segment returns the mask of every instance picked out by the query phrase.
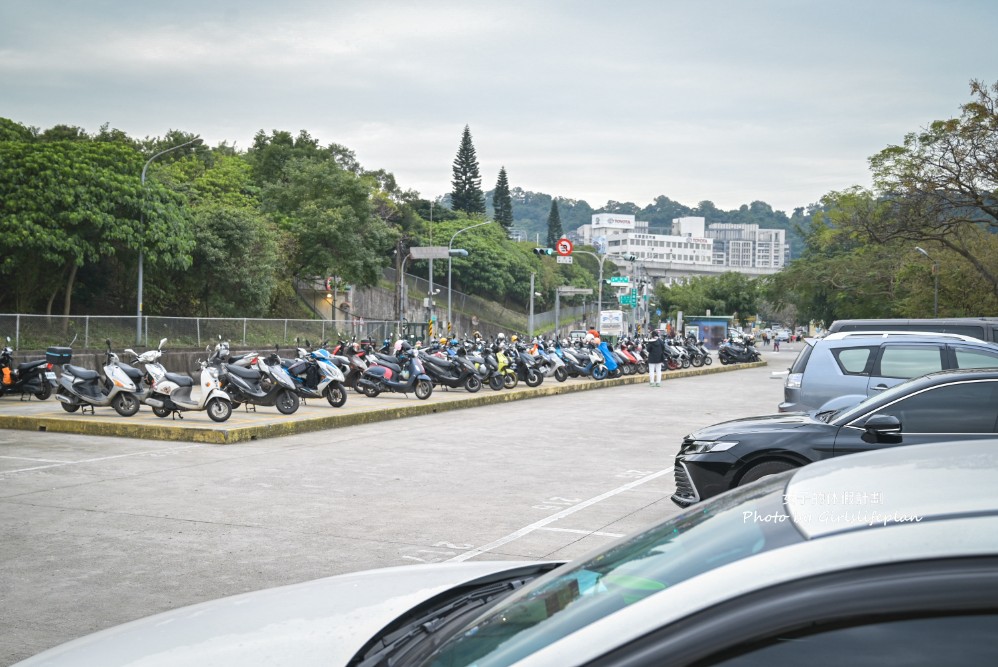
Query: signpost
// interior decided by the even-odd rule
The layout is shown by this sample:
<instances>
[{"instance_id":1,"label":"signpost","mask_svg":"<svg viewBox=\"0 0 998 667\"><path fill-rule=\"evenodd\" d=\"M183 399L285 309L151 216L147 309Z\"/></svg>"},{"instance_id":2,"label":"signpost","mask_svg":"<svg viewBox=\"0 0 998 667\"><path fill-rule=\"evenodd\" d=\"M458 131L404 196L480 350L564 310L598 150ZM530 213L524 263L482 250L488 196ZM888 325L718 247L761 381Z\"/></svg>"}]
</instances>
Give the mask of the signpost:
<instances>
[{"instance_id":1,"label":"signpost","mask_svg":"<svg viewBox=\"0 0 998 667\"><path fill-rule=\"evenodd\" d=\"M567 257L571 255L574 247L571 241L566 238L560 238L555 245L555 250L558 255Z\"/></svg>"},{"instance_id":2,"label":"signpost","mask_svg":"<svg viewBox=\"0 0 998 667\"><path fill-rule=\"evenodd\" d=\"M608 310L600 312L600 322L599 331L601 335L621 336L623 333L623 312L619 310Z\"/></svg>"}]
</instances>

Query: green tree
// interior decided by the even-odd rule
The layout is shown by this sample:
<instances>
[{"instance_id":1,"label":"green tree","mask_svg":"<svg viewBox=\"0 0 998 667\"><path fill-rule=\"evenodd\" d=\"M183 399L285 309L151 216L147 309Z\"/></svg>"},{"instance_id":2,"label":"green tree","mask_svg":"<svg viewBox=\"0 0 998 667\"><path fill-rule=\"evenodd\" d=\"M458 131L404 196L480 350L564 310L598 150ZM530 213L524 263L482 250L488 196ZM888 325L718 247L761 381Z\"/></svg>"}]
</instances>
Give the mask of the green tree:
<instances>
[{"instance_id":1,"label":"green tree","mask_svg":"<svg viewBox=\"0 0 998 667\"><path fill-rule=\"evenodd\" d=\"M992 254L982 234L998 232L998 82L989 86L973 80L970 85L973 100L961 106L961 117L933 122L921 132L909 133L901 146L890 146L870 159L875 184L881 199L892 205L891 215L858 222L871 241L881 243L897 240L910 243L931 242L963 258L985 281L992 295L998 295L998 258Z\"/></svg>"},{"instance_id":2,"label":"green tree","mask_svg":"<svg viewBox=\"0 0 998 667\"><path fill-rule=\"evenodd\" d=\"M462 211L470 215L485 214L485 198L481 188L481 179L479 166L469 127L465 125L460 146L453 164L453 174L451 200L451 206L454 211Z\"/></svg>"},{"instance_id":3,"label":"green tree","mask_svg":"<svg viewBox=\"0 0 998 667\"><path fill-rule=\"evenodd\" d=\"M189 219L182 206L182 198L156 182L148 182L143 189L140 179L144 158L136 149L120 142L66 141L0 142L0 273L7 275L6 283L13 286L13 302L18 311L30 312L45 302L45 311L51 314L54 298L63 293L63 314L70 314L76 276L81 267L143 250L150 266L161 264L188 267L193 243Z\"/></svg>"},{"instance_id":4,"label":"green tree","mask_svg":"<svg viewBox=\"0 0 998 667\"><path fill-rule=\"evenodd\" d=\"M702 314L709 309L715 314L733 316L742 320L756 313L759 299L759 285L756 279L737 272L726 272L717 276L709 276L695 277L684 283L680 283L669 286L662 284L657 286L655 293L663 311L673 315L679 310L689 315Z\"/></svg>"},{"instance_id":5,"label":"green tree","mask_svg":"<svg viewBox=\"0 0 998 667\"><path fill-rule=\"evenodd\" d=\"M547 246L553 248L558 240L564 236L557 201L553 200L551 206L547 221L547 233L546 240Z\"/></svg>"},{"instance_id":6,"label":"green tree","mask_svg":"<svg viewBox=\"0 0 998 667\"><path fill-rule=\"evenodd\" d=\"M503 165L500 170L496 186L492 196L492 200L495 220L508 234L512 227L513 223L513 211L512 202L506 170Z\"/></svg>"},{"instance_id":7,"label":"green tree","mask_svg":"<svg viewBox=\"0 0 998 667\"><path fill-rule=\"evenodd\" d=\"M371 185L361 177L343 169L332 160L318 161L295 157L284 164L279 180L264 187L262 195L264 210L272 213L294 241L290 259L291 270L296 277L305 278L338 275L348 282L363 285L373 285L378 281L381 271L387 264L387 256L398 234L386 221L375 214Z\"/></svg>"}]
</instances>

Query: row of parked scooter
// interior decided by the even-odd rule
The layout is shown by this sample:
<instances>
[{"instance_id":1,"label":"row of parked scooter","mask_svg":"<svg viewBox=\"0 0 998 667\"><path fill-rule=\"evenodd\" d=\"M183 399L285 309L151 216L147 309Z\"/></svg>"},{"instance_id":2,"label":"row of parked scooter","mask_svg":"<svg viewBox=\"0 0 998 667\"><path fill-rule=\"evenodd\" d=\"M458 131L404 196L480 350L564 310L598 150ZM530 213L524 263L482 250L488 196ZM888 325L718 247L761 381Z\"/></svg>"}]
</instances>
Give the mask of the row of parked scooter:
<instances>
[{"instance_id":1,"label":"row of parked scooter","mask_svg":"<svg viewBox=\"0 0 998 667\"><path fill-rule=\"evenodd\" d=\"M623 339L614 346L598 339L567 341L536 339L527 344L516 336L487 339L477 336L462 341L444 338L427 346L399 339L393 346L386 340L378 350L369 342L341 342L330 348L328 340L314 347L306 340L293 359L280 356L278 347L272 353L231 354L229 343L220 338L198 363L199 382L188 375L170 372L161 364L165 337L156 348L140 354L131 349L123 350L133 363L122 362L107 339L102 373L71 364L72 347L49 347L45 359L14 366L9 345L0 356L0 365L5 369L3 391L47 399L53 394L66 412L92 411L97 407L110 407L123 416L133 416L144 403L159 417L182 417L182 412L203 411L215 422L225 422L239 405L276 407L281 414L294 414L304 399L325 399L333 408L345 405L349 388L372 398L384 392L413 394L422 401L430 397L435 387L460 388L473 393L488 385L494 391L516 387L520 381L534 388L550 377L560 382L576 376L598 380L648 371L642 339ZM711 364L711 356L702 343L692 337L685 339L666 339L666 368L674 369Z\"/></svg>"}]
</instances>

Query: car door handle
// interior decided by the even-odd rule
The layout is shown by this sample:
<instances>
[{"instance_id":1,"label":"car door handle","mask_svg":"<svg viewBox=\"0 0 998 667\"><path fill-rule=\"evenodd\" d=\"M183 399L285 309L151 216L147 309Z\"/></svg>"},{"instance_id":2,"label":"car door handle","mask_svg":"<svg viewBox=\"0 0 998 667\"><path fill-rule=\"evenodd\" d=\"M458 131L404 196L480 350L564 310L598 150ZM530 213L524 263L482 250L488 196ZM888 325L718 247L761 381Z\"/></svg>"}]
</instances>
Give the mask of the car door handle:
<instances>
[{"instance_id":1,"label":"car door handle","mask_svg":"<svg viewBox=\"0 0 998 667\"><path fill-rule=\"evenodd\" d=\"M880 384L873 387L873 391L882 391L890 387L884 384Z\"/></svg>"}]
</instances>

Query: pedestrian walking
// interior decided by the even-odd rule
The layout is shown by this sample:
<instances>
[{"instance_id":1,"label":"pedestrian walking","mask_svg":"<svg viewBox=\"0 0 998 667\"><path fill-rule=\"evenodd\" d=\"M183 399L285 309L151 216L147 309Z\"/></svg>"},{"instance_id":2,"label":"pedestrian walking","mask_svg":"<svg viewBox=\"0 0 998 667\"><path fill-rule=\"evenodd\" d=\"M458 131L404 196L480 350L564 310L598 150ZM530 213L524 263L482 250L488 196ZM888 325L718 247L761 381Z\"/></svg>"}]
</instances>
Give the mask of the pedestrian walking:
<instances>
[{"instance_id":1,"label":"pedestrian walking","mask_svg":"<svg viewBox=\"0 0 998 667\"><path fill-rule=\"evenodd\" d=\"M779 352L779 347L780 343L779 338L774 336L773 341L773 351L775 352Z\"/></svg>"},{"instance_id":2,"label":"pedestrian walking","mask_svg":"<svg viewBox=\"0 0 998 667\"><path fill-rule=\"evenodd\" d=\"M651 331L651 337L646 346L648 358L648 365L650 377L650 386L655 387L661 387L662 368L665 357L664 343L661 339L657 330Z\"/></svg>"}]
</instances>

